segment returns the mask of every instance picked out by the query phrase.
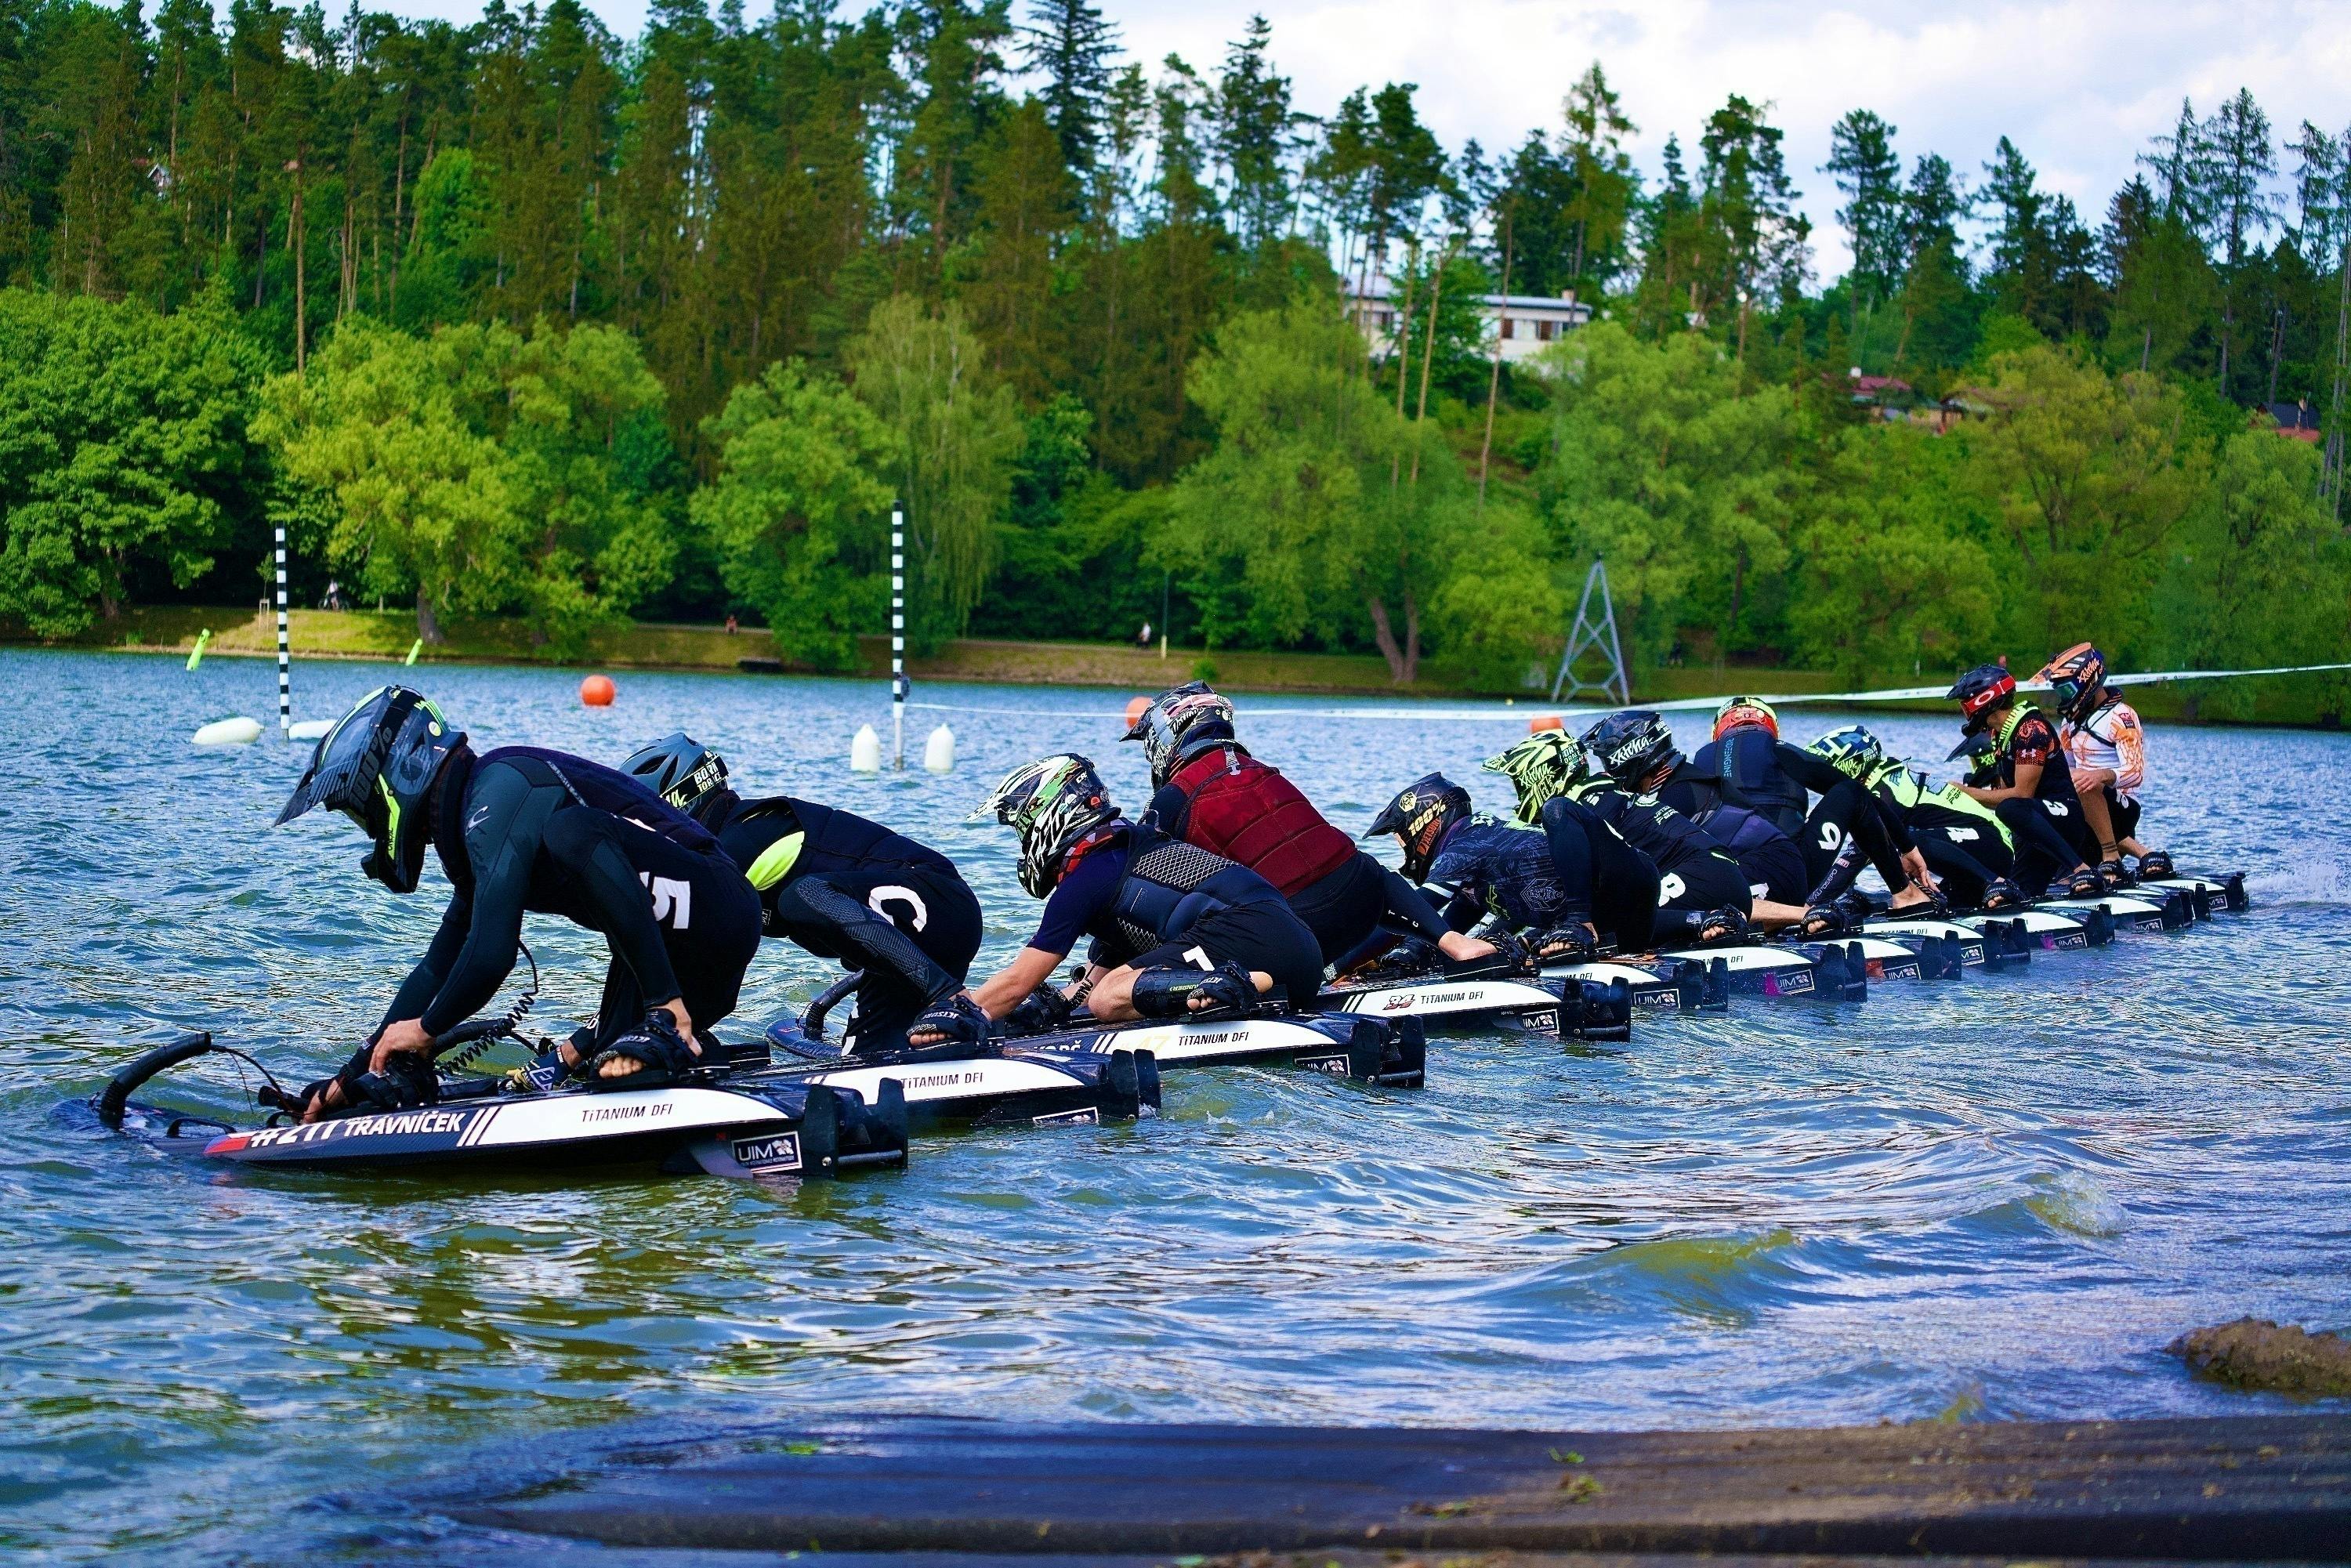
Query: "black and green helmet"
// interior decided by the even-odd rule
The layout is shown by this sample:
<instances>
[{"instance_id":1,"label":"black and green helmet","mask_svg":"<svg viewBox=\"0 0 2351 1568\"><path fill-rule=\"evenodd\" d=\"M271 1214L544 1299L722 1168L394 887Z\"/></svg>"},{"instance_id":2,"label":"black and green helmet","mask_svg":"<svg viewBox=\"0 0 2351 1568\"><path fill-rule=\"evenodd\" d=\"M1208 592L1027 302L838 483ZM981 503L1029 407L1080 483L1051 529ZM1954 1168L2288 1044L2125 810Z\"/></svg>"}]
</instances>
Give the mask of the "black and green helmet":
<instances>
[{"instance_id":1,"label":"black and green helmet","mask_svg":"<svg viewBox=\"0 0 2351 1568\"><path fill-rule=\"evenodd\" d=\"M1515 791L1517 814L1523 821L1535 822L1542 805L1551 799L1571 794L1599 777L1582 744L1557 728L1534 731L1502 753L1485 761L1484 769L1508 777Z\"/></svg>"},{"instance_id":2,"label":"black and green helmet","mask_svg":"<svg viewBox=\"0 0 2351 1568\"><path fill-rule=\"evenodd\" d=\"M366 695L319 741L308 766L276 821L281 825L320 805L342 813L368 832L374 844L361 870L397 894L416 888L431 829L424 816L432 785L448 757L465 741L434 704L413 689L387 685Z\"/></svg>"},{"instance_id":3,"label":"black and green helmet","mask_svg":"<svg viewBox=\"0 0 2351 1568\"><path fill-rule=\"evenodd\" d=\"M1090 758L1073 754L1058 754L1013 769L971 814L970 821L990 817L1015 829L1020 840L1018 870L1021 885L1035 897L1046 897L1059 882L1069 852L1089 835L1102 830L1121 816Z\"/></svg>"},{"instance_id":4,"label":"black and green helmet","mask_svg":"<svg viewBox=\"0 0 2351 1568\"><path fill-rule=\"evenodd\" d=\"M1871 731L1860 725L1848 725L1817 737L1806 747L1806 750L1828 762L1841 772L1856 780L1867 780L1882 768L1887 759L1882 744Z\"/></svg>"}]
</instances>

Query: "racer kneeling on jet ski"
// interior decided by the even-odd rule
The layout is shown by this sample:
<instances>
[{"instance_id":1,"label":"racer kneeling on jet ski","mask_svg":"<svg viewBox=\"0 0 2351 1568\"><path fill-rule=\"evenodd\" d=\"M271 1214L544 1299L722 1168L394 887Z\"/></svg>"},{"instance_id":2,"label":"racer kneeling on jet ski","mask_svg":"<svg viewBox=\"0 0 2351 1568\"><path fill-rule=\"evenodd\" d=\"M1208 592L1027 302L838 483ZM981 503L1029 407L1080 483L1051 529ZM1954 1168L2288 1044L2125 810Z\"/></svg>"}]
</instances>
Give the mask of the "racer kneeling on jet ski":
<instances>
[{"instance_id":1,"label":"racer kneeling on jet ski","mask_svg":"<svg viewBox=\"0 0 2351 1568\"><path fill-rule=\"evenodd\" d=\"M1703 776L1676 747L1671 730L1662 716L1652 710L1630 710L1604 717L1582 737L1586 756L1598 759L1618 787L1635 797L1654 797L1701 827L1738 861L1756 899L1802 908L1808 882L1803 857L1792 838L1767 816L1725 800L1712 777Z\"/></svg>"},{"instance_id":2,"label":"racer kneeling on jet ski","mask_svg":"<svg viewBox=\"0 0 2351 1568\"><path fill-rule=\"evenodd\" d=\"M2056 655L2039 674L2051 685L2069 760L2072 780L2087 828L2100 849L2099 873L2110 883L2120 886L2131 879L2121 858L2126 852L2138 858L2137 880L2173 876L2175 869L2167 852L2150 850L2135 837L2142 812L2137 795L2146 777L2145 730L2136 710L2107 685L2105 661L2093 643L2082 643Z\"/></svg>"},{"instance_id":3,"label":"racer kneeling on jet ski","mask_svg":"<svg viewBox=\"0 0 2351 1568\"><path fill-rule=\"evenodd\" d=\"M1278 769L1256 758L1234 737L1232 704L1203 682L1195 681L1162 693L1143 711L1123 738L1143 742L1155 792L1144 821L1158 831L1245 865L1272 883L1317 937L1325 964L1337 964L1384 926L1411 932L1431 943L1446 959L1463 964L1492 956L1494 946L1454 931L1419 889L1363 852L1315 808Z\"/></svg>"},{"instance_id":4,"label":"racer kneeling on jet ski","mask_svg":"<svg viewBox=\"0 0 2351 1568\"><path fill-rule=\"evenodd\" d=\"M1781 739L1776 712L1759 697L1731 697L1718 708L1711 738L1662 794L1667 803L1696 816L1676 791L1684 789L1700 810L1717 800L1762 815L1787 834L1802 855L1808 928L1820 925L1812 912L1834 909L1865 866L1874 866L1884 879L1895 909L1932 908L1938 900L1934 872L1898 813L1875 793L1865 778L1835 767L1818 747L1802 750ZM1820 800L1806 810L1810 795Z\"/></svg>"},{"instance_id":5,"label":"racer kneeling on jet ski","mask_svg":"<svg viewBox=\"0 0 2351 1568\"><path fill-rule=\"evenodd\" d=\"M1604 827L1590 842L1580 837L1581 820L1563 830L1574 841L1564 856L1554 851L1555 833L1536 823L1475 812L1467 791L1440 774L1429 774L1398 793L1373 821L1364 835L1394 834L1402 848L1405 873L1441 903L1448 924L1466 930L1489 918L1505 931L1526 934L1537 959L1556 960L1589 956L1603 938L1621 949L1636 952L1648 946L1658 905L1658 876L1652 863ZM1503 772L1509 753L1487 765ZM1572 747L1562 735L1545 734ZM1577 807L1580 820L1592 814Z\"/></svg>"},{"instance_id":6,"label":"racer kneeling on jet ski","mask_svg":"<svg viewBox=\"0 0 2351 1568\"><path fill-rule=\"evenodd\" d=\"M1578 785L1569 792L1593 805L1635 846L1649 854L1668 883L1668 906L1736 910L1743 920L1769 929L1796 924L1803 918L1801 853L1767 821L1739 807L1719 806L1701 822L1642 788L1649 779L1667 776L1673 751L1670 731L1655 711L1631 710L1604 717L1581 738L1582 754L1600 776L1593 785ZM1738 874L1740 889L1734 894L1722 885L1702 850L1706 845L1718 849ZM1685 887L1678 899L1670 892L1677 878Z\"/></svg>"},{"instance_id":7,"label":"racer kneeling on jet ski","mask_svg":"<svg viewBox=\"0 0 2351 1568\"><path fill-rule=\"evenodd\" d=\"M712 831L758 895L764 935L789 940L818 957L836 959L859 974L844 1049L869 1054L902 1047L909 1026L927 1009L951 1003L965 985L983 933L978 900L952 862L940 853L863 817L811 801L779 795L746 802L730 786L724 758L678 732L638 750L622 768Z\"/></svg>"},{"instance_id":8,"label":"racer kneeling on jet ski","mask_svg":"<svg viewBox=\"0 0 2351 1568\"><path fill-rule=\"evenodd\" d=\"M992 816L1019 835L1019 876L1025 890L1047 901L1038 930L1026 948L999 972L958 999L964 1007L934 1009L918 1020L910 1039L917 1046L975 1037L973 1009L988 1020L1011 1019L1027 1033L1057 1027L1079 1001L1101 1023L1241 1011L1270 991L1301 1010L1313 1007L1323 970L1316 939L1270 883L1244 866L1123 820L1089 758L1063 753L1013 769L973 813L973 820ZM1047 983L1081 936L1092 937L1086 975L1071 993L1055 993Z\"/></svg>"},{"instance_id":9,"label":"racer kneeling on jet ski","mask_svg":"<svg viewBox=\"0 0 2351 1568\"><path fill-rule=\"evenodd\" d=\"M1962 739L1949 756L1974 758L1974 767L1960 787L1970 799L1993 809L2010 832L2016 858L2015 879L2034 897L2061 882L2067 897L2091 897L2107 890L2087 859L2097 851L2085 828L2064 748L2054 726L2032 706L2018 701L2015 679L2002 664L1980 665L1962 675L1947 695L1960 705L1965 722Z\"/></svg>"},{"instance_id":10,"label":"racer kneeling on jet ski","mask_svg":"<svg viewBox=\"0 0 2351 1568\"><path fill-rule=\"evenodd\" d=\"M597 1023L558 1048L566 1071L586 1064L600 1086L632 1087L671 1082L693 1069L701 1049L695 1034L731 1013L759 936L758 903L713 836L629 776L567 754L517 746L476 755L429 700L395 685L370 694L324 737L277 821L283 824L322 804L349 817L374 841L361 869L397 894L414 892L431 843L454 892L430 947L401 987L373 1034L340 1073L305 1092L304 1121L339 1111L423 1103L434 1097L432 1043L488 1003L515 964L525 911L559 915L604 935L612 953Z\"/></svg>"},{"instance_id":11,"label":"racer kneeling on jet ski","mask_svg":"<svg viewBox=\"0 0 2351 1568\"><path fill-rule=\"evenodd\" d=\"M1857 791L1865 788L1867 799L1889 831L1907 835L1932 871L1939 889L1948 891L1949 902L1960 908L1996 910L2023 903L2026 895L2010 878L2015 866L2010 830L1994 810L1971 798L1958 783L1930 786L1924 772L1887 755L1878 738L1865 727L1853 724L1810 742L1803 754L1810 766L1841 776ZM1851 840L1839 865L1847 864ZM1896 909L1910 907L1897 898Z\"/></svg>"}]
</instances>

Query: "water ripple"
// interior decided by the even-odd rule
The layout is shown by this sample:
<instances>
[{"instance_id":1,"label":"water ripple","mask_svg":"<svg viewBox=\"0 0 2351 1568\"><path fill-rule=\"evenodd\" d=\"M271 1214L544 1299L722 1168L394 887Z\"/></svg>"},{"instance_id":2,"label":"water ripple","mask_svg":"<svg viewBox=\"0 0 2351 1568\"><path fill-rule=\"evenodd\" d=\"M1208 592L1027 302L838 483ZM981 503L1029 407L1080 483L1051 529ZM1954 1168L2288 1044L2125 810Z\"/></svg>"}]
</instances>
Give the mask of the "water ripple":
<instances>
[{"instance_id":1,"label":"water ripple","mask_svg":"<svg viewBox=\"0 0 2351 1568\"><path fill-rule=\"evenodd\" d=\"M1835 1014L1751 1004L1729 1018L1645 1023L1628 1045L1571 1048L1508 1031L1438 1040L1426 1091L1401 1093L1243 1070L1173 1078L1165 1117L1129 1127L967 1134L924 1143L910 1169L816 1186L513 1180L486 1192L436 1180L227 1179L167 1164L56 1108L139 1047L201 1025L300 1075L340 1061L434 925L434 900L388 898L355 875L359 849L331 821L266 828L303 758L281 745L201 754L183 743L197 723L272 702L266 664L0 652L21 734L75 737L70 770L26 747L0 758L0 1549L30 1555L250 1559L249 1522L274 1514L269 1552L370 1557L436 1537L371 1490L492 1439L548 1444L602 1426L883 1409L994 1416L1658 1426L2197 1413L2244 1407L2158 1353L2181 1327L2249 1312L2318 1324L2351 1321L2351 1082L2340 1019L2351 993L2345 798L2309 780L2344 777L2351 743L2315 733L2164 732L2151 814L2185 862L2251 867L2260 908L2189 935L2036 960L2027 977L1886 989ZM1113 695L946 691L946 701L1102 709L1102 726L998 715L956 722L966 765L953 777L853 778L839 763L877 691L853 684L632 674L613 710L581 709L563 673L435 668L429 685L481 744L527 740L609 757L674 727L724 747L753 787L809 792L904 825L963 862L987 904L991 959L1019 946L1031 916L1002 832L961 819L993 774L1047 749L1089 749L1123 800L1142 796L1141 759L1115 743ZM1252 733L1352 826L1405 778L1436 767L1470 779L1500 730L1263 718ZM592 1009L601 962L591 939L534 921L550 1020ZM770 946L746 989L745 1017L761 1020L812 996L826 968ZM383 669L336 664L297 673L304 713L325 715L384 678ZM189 1098L235 1113L245 1089L225 1062L187 1075ZM1881 727L1896 747L1938 758L1948 726L1896 718Z\"/></svg>"}]
</instances>

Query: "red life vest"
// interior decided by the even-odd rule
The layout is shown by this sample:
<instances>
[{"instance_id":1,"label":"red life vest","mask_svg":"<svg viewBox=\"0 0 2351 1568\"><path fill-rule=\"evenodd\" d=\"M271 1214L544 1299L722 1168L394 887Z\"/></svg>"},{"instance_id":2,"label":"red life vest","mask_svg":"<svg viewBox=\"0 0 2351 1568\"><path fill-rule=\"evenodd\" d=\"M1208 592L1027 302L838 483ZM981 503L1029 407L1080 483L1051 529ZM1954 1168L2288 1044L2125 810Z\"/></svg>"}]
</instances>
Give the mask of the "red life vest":
<instances>
[{"instance_id":1,"label":"red life vest","mask_svg":"<svg viewBox=\"0 0 2351 1568\"><path fill-rule=\"evenodd\" d=\"M1169 782L1190 800L1183 835L1188 842L1249 867L1289 897L1342 868L1358 852L1353 841L1328 822L1301 791L1275 768L1254 758L1234 745L1213 747L1178 769Z\"/></svg>"}]
</instances>

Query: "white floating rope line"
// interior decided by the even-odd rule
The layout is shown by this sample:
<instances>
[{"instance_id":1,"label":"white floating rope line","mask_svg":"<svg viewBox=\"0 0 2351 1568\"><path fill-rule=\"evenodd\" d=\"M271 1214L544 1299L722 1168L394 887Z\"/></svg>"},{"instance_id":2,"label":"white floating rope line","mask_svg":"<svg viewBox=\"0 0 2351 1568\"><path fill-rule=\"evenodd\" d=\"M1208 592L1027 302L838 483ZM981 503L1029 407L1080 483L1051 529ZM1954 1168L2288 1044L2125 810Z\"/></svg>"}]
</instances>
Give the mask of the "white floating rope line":
<instances>
[{"instance_id":1,"label":"white floating rope line","mask_svg":"<svg viewBox=\"0 0 2351 1568\"><path fill-rule=\"evenodd\" d=\"M1555 706L1534 699L1522 706L1502 709L1429 706L1366 708L1251 707L1238 709L1236 716L1254 721L1281 718L1330 718L1364 720L1520 722L1541 716L1572 717L1621 711L1615 706ZM2169 671L2108 677L2107 685L2117 688L2189 681L2351 671L2351 662L2244 669ZM1757 699L1779 706L1945 699L1948 685L1836 693L1804 693L1762 696ZM1076 718L1102 722L1125 723L1123 711L1031 707L998 705L908 702L904 706L929 711L1038 717ZM1710 711L1728 699L1728 695L1656 701L1634 706L1659 712ZM2047 682L2020 680L2020 691L2047 690Z\"/></svg>"}]
</instances>

